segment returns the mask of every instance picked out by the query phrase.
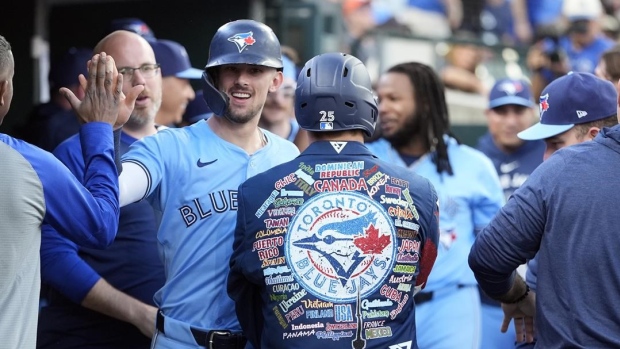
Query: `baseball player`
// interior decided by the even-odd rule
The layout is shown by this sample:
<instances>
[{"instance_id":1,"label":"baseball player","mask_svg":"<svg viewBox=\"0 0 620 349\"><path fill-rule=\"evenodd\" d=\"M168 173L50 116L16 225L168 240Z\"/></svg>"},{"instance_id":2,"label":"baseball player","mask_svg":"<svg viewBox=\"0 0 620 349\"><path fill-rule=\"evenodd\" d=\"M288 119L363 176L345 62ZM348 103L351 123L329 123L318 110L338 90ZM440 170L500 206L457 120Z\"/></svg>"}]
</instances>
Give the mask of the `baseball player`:
<instances>
[{"instance_id":1,"label":"baseball player","mask_svg":"<svg viewBox=\"0 0 620 349\"><path fill-rule=\"evenodd\" d=\"M544 89L540 99L541 121L518 135L526 139L544 138L556 140L547 144L549 156L530 176L477 238L469 254L469 264L482 288L489 296L502 302L505 316L503 326L504 331L514 319L518 341L532 342L535 322L536 348L620 348L620 313L615 302L620 275L613 266L620 263L616 249L618 242L617 228L620 223L617 208L620 203L614 191L620 183L614 169L620 167L620 126L601 128L617 117L617 93L611 83L587 73L573 73L556 79ZM532 258L538 262L538 267L528 266L527 284L514 271L517 266ZM553 145L565 148L558 150L549 149ZM538 277L530 280L531 271ZM593 134L595 139L586 142Z\"/></svg>"},{"instance_id":2,"label":"baseball player","mask_svg":"<svg viewBox=\"0 0 620 349\"><path fill-rule=\"evenodd\" d=\"M298 158L249 179L238 188L239 208L228 287L229 296L234 299L241 326L254 347L267 349L302 348L418 348L416 338L414 294L424 287L436 257L438 238L438 205L435 190L429 181L401 167L378 160L363 144L364 135L371 136L374 131L378 113L369 75L361 61L347 54L329 53L315 57L306 63L298 78L295 100L295 115L301 127L309 131L311 144Z\"/></svg>"},{"instance_id":3,"label":"baseball player","mask_svg":"<svg viewBox=\"0 0 620 349\"><path fill-rule=\"evenodd\" d=\"M418 341L421 348L479 348L481 332L481 306L476 280L466 264L468 253L478 231L488 223L504 203L503 193L495 170L490 160L481 152L458 142L450 132L448 114L442 82L432 68L420 63L410 62L394 66L381 76L377 85L380 119L383 138L368 145L369 149L381 159L404 167L429 179L437 191L440 205L440 241L437 260L425 290L416 296L416 325L419 330Z\"/></svg>"},{"instance_id":4,"label":"baseball player","mask_svg":"<svg viewBox=\"0 0 620 349\"><path fill-rule=\"evenodd\" d=\"M123 171L119 179L121 205L147 198L163 214L157 237L166 272L166 283L155 295L155 302L159 309L153 343L154 348L209 348L240 349L245 345L232 300L226 294L226 280L229 270L228 263L232 250L233 234L238 203L238 187L246 179L297 156L299 152L294 144L256 126L268 93L275 92L282 82L282 65L279 41L271 29L262 23L250 20L237 20L221 26L214 35L209 48L209 58L204 74L204 97L216 116L184 128L164 130L134 143L123 157Z\"/></svg>"},{"instance_id":5,"label":"baseball player","mask_svg":"<svg viewBox=\"0 0 620 349\"><path fill-rule=\"evenodd\" d=\"M517 134L530 126L536 118L534 110L535 104L532 99L530 87L527 82L519 79L501 79L494 84L489 96L489 105L485 112L488 123L488 132L479 139L477 149L481 151L491 159L498 174L506 201L517 188L525 182L531 172L542 162L545 145L542 140L526 141L519 138ZM499 349L514 348L516 335L512 327L505 333L499 332L503 319L503 313L500 303L489 298L481 291L482 319L482 329L481 348L488 348ZM521 268L523 274L526 268Z\"/></svg>"},{"instance_id":6,"label":"baseball player","mask_svg":"<svg viewBox=\"0 0 620 349\"><path fill-rule=\"evenodd\" d=\"M41 225L45 222L77 243L85 246L103 248L113 242L118 224L119 209L118 204L117 171L114 161L112 127L118 120L125 122L142 87L132 89L123 102L121 93L122 77L118 77L112 57L103 54L94 56L89 64L91 68L89 76L82 80L88 98L81 104L74 104L80 117L85 123L80 130L80 137L85 146L82 154L86 164L84 186L53 155L29 144L4 134L0 134L0 158L2 162L0 177L0 334L3 349L34 349L36 342L36 330L40 284L40 257ZM15 63L10 44L0 35L0 124L9 110L13 94L13 81Z\"/></svg>"}]
</instances>

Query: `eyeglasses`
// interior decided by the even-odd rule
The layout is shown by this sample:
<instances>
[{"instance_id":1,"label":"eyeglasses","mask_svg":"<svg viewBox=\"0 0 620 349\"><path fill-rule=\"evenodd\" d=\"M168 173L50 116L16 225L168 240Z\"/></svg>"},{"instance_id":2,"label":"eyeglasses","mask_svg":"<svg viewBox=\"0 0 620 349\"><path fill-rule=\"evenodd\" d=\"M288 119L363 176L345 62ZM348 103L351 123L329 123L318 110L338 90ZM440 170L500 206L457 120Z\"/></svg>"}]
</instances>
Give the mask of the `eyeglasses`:
<instances>
[{"instance_id":1,"label":"eyeglasses","mask_svg":"<svg viewBox=\"0 0 620 349\"><path fill-rule=\"evenodd\" d=\"M119 69L118 72L123 75L123 78L130 81L133 77L135 70L139 70L143 78L150 78L155 76L160 67L160 64L144 64L141 66L136 68L130 67L124 67Z\"/></svg>"}]
</instances>

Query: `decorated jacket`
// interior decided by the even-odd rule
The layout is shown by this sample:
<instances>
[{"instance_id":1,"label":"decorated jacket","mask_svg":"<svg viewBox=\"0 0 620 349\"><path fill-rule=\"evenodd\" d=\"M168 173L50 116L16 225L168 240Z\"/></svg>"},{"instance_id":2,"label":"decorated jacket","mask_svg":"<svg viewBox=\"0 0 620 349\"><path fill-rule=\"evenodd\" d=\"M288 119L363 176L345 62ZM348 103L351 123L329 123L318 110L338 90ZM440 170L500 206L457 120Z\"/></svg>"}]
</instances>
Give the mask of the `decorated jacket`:
<instances>
[{"instance_id":1,"label":"decorated jacket","mask_svg":"<svg viewBox=\"0 0 620 349\"><path fill-rule=\"evenodd\" d=\"M417 348L416 340L414 294L424 287L437 255L438 231L438 204L435 189L428 180L403 168L379 160L361 142L314 142L297 158L250 178L238 188L238 212L228 286L229 296L234 300L238 317L244 333L255 348L368 348Z\"/></svg>"}]
</instances>

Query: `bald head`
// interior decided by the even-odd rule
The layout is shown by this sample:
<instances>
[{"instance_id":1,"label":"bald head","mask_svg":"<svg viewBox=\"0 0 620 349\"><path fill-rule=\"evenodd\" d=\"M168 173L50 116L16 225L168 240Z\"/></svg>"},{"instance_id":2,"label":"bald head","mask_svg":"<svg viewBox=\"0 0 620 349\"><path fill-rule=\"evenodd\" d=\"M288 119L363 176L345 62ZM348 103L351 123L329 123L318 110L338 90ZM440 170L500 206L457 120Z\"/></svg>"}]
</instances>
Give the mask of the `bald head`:
<instances>
[{"instance_id":1,"label":"bald head","mask_svg":"<svg viewBox=\"0 0 620 349\"><path fill-rule=\"evenodd\" d=\"M137 54L145 59L150 59L149 63L155 63L155 55L150 44L142 37L135 33L124 30L118 30L109 34L101 40L99 42L95 47L94 52L98 53L105 52L114 58L118 67L126 66L124 60L124 59L129 60L129 57L134 56Z\"/></svg>"},{"instance_id":2,"label":"bald head","mask_svg":"<svg viewBox=\"0 0 620 349\"><path fill-rule=\"evenodd\" d=\"M8 113L12 99L13 93L13 83L12 83L14 72L14 60L10 44L4 37L0 35L0 125L2 123L4 116Z\"/></svg>"}]
</instances>

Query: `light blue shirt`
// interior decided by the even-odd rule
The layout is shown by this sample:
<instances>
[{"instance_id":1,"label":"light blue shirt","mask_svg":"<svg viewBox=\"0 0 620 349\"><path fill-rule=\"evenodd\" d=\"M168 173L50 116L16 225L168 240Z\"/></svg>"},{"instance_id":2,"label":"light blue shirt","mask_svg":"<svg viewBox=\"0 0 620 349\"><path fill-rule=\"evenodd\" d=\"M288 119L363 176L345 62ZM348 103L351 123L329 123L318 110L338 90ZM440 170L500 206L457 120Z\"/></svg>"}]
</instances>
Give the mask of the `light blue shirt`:
<instances>
[{"instance_id":1,"label":"light blue shirt","mask_svg":"<svg viewBox=\"0 0 620 349\"><path fill-rule=\"evenodd\" d=\"M467 263L469 252L478 231L488 224L504 203L504 195L496 172L492 163L483 153L466 145L459 145L455 139L447 137L448 154L454 175L437 172L436 164L431 160L431 154L427 154L407 167L430 180L437 192L439 200L439 217L440 239L437 259L429 277L425 291L429 292L449 286L464 285L476 285L476 281ZM405 167L407 166L398 153L387 140L381 139L366 146L382 160Z\"/></svg>"},{"instance_id":2,"label":"light blue shirt","mask_svg":"<svg viewBox=\"0 0 620 349\"><path fill-rule=\"evenodd\" d=\"M294 144L263 129L268 141L265 147L250 156L240 147L223 140L212 131L206 122L199 122L183 128L167 129L134 143L123 158L123 162L133 162L144 167L150 181L147 194L154 207L162 211L162 219L158 235L160 253L165 266L166 283L155 295L155 302L163 312L167 316L205 330L216 329L241 330L234 311L234 304L226 293L226 279L228 274L237 210L237 190L240 184L250 177L296 157L300 153Z\"/></svg>"}]
</instances>

